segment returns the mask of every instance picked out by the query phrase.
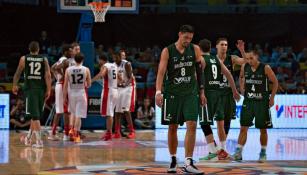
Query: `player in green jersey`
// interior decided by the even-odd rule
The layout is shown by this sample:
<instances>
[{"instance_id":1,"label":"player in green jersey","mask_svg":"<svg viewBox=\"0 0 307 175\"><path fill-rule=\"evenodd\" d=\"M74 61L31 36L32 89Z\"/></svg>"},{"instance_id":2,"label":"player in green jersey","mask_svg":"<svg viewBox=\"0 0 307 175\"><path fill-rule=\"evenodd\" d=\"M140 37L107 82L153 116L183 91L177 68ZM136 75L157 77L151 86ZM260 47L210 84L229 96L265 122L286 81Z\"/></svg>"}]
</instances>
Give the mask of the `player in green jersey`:
<instances>
[{"instance_id":1,"label":"player in green jersey","mask_svg":"<svg viewBox=\"0 0 307 175\"><path fill-rule=\"evenodd\" d=\"M243 95L244 93L244 98L240 120L241 127L240 132L238 139L238 143L235 154L233 156L235 160L242 160L242 151L247 139L247 132L249 127L253 125L253 121L255 117L255 127L260 129L260 137L261 149L259 157L259 161L262 162L266 160L266 149L268 137L267 132L267 128L272 128L273 126L270 113L270 109L274 104L274 98L278 88L278 81L274 73L269 65L264 64L259 61L259 53L256 51L252 51L246 55L247 57L248 63L242 65L240 75L240 90ZM270 95L269 88L269 84L268 79L273 83L272 90Z\"/></svg>"},{"instance_id":2,"label":"player in green jersey","mask_svg":"<svg viewBox=\"0 0 307 175\"><path fill-rule=\"evenodd\" d=\"M44 56L39 55L39 45L37 41L32 41L29 45L30 54L21 57L19 63L18 67L14 76L13 83L13 88L12 90L15 95L18 91L18 83L21 74L24 69L24 93L26 97L26 115L32 118L29 132L24 141L26 145L31 145L31 139L32 131L36 139L36 143L31 146L38 148L42 148L43 144L40 131L41 130L40 123L40 118L42 115L45 101L49 98L51 89L51 78L50 69L47 58L43 57Z\"/></svg>"},{"instance_id":3,"label":"player in green jersey","mask_svg":"<svg viewBox=\"0 0 307 175\"><path fill-rule=\"evenodd\" d=\"M210 125L213 125L213 120L216 120L218 128L218 133L221 143L224 143L226 138L220 133L225 133L224 126L223 111L219 111L220 100L222 97L220 90L220 79L222 78L222 74L226 76L230 84L233 94L233 99L240 100L240 95L236 88L235 83L231 74L227 68L216 56L210 55L211 47L211 43L208 39L204 39L199 42L200 48L205 61L204 67L205 87L205 95L207 99L207 105L200 110L200 121L201 127L204 133L208 145L209 155L200 160L223 160L227 158L229 154L225 150L224 145L221 145L221 150L216 149L213 134Z\"/></svg>"},{"instance_id":4,"label":"player in green jersey","mask_svg":"<svg viewBox=\"0 0 307 175\"><path fill-rule=\"evenodd\" d=\"M160 107L162 107L162 124L169 125L168 134L168 145L171 158L171 163L167 173L176 173L177 161L176 154L178 143L177 132L178 124L182 125L185 121L187 127L187 131L185 137L185 164L182 170L186 173L199 174L203 174L203 172L199 170L194 166L192 158L195 144L196 130L196 126L198 117L199 101L200 100L201 105L204 105L206 100L204 95L203 86L202 68L201 63L203 59L201 54L200 49L197 45L191 44L194 32L194 28L189 25L184 25L180 27L178 40L174 43L163 49L161 56L157 77L156 86L156 104ZM163 83L164 84L163 97L161 92Z\"/></svg>"}]
</instances>

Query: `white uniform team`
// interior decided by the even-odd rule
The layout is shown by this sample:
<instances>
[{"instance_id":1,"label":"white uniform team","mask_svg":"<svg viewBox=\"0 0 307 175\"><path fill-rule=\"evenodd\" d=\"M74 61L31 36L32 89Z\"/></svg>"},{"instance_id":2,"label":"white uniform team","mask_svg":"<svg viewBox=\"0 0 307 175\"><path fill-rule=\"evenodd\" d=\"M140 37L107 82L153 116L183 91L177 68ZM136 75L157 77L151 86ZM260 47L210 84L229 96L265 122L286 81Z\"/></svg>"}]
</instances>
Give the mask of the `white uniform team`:
<instances>
[{"instance_id":1,"label":"white uniform team","mask_svg":"<svg viewBox=\"0 0 307 175\"><path fill-rule=\"evenodd\" d=\"M133 112L135 104L135 81L132 77L131 79L131 82L128 82L128 84L123 86L119 85L118 88L119 97L117 102L116 105L116 112L122 113L125 111L129 111ZM122 80L122 82L127 82L128 80L127 73L125 67L125 65L129 62L125 60L122 60L120 65L118 67L118 78Z\"/></svg>"},{"instance_id":2,"label":"white uniform team","mask_svg":"<svg viewBox=\"0 0 307 175\"><path fill-rule=\"evenodd\" d=\"M112 63L106 63L103 65L107 70L107 75L109 76L104 77L103 84L104 82L103 87L101 95L101 104L100 111L102 116L114 116L114 111L116 103L118 99L117 77L117 68L116 64Z\"/></svg>"},{"instance_id":3,"label":"white uniform team","mask_svg":"<svg viewBox=\"0 0 307 175\"><path fill-rule=\"evenodd\" d=\"M63 97L63 92L64 76L64 72L60 72L62 73L56 73L55 77L57 81L55 87L55 106L56 112L57 114L66 113L68 112L67 105L68 104L64 104ZM64 56L63 55L56 63L56 65L59 65L63 63L63 62L68 59Z\"/></svg>"},{"instance_id":4,"label":"white uniform team","mask_svg":"<svg viewBox=\"0 0 307 175\"><path fill-rule=\"evenodd\" d=\"M87 114L87 103L86 84L85 86L86 78L86 72L87 68L83 66L79 65L81 66L71 66L66 70L68 74L69 79L68 88L69 109L69 111L76 117L86 118Z\"/></svg>"}]
</instances>

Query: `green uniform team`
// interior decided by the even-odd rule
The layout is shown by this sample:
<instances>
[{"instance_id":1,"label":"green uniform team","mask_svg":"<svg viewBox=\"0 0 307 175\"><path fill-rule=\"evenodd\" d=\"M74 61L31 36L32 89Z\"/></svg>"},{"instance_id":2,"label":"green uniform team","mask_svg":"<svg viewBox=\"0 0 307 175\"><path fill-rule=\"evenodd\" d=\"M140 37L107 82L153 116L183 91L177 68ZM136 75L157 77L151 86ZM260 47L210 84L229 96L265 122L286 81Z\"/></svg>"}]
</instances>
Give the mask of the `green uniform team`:
<instances>
[{"instance_id":1,"label":"green uniform team","mask_svg":"<svg viewBox=\"0 0 307 175\"><path fill-rule=\"evenodd\" d=\"M43 111L44 101L44 97L46 89L45 76L45 62L44 64L45 59L43 56L39 55L30 55L30 54L25 56L25 67L24 76L25 80L24 83L24 87L26 98L26 115L31 116L33 120L38 120L41 116Z\"/></svg>"},{"instance_id":2,"label":"green uniform team","mask_svg":"<svg viewBox=\"0 0 307 175\"><path fill-rule=\"evenodd\" d=\"M220 87L221 97L219 105L219 109L221 116L220 120L227 120L225 119L231 120L231 118L235 119L236 111L236 105L235 101L233 97L233 94L228 81L225 75L222 75L222 77L220 80ZM232 62L231 55L227 55L225 60L224 63L224 64L233 76L233 66Z\"/></svg>"},{"instance_id":3,"label":"green uniform team","mask_svg":"<svg viewBox=\"0 0 307 175\"><path fill-rule=\"evenodd\" d=\"M182 125L186 121L197 121L198 117L199 100L198 95L199 91L195 74L195 63L195 53L193 44L189 44L189 45L185 50L183 54L179 53L179 52L176 48L175 44L172 44L167 47L169 53L169 57L166 76L164 82L164 101L162 109L162 124L166 125L171 124L178 124Z\"/></svg>"},{"instance_id":4,"label":"green uniform team","mask_svg":"<svg viewBox=\"0 0 307 175\"><path fill-rule=\"evenodd\" d=\"M241 114L240 121L241 126L252 126L254 117L255 117L255 126L260 129L271 128L273 127L271 120L269 102L269 94L268 79L265 73L265 64L261 63L255 71L252 71L250 64L246 64L244 68L245 86L244 100Z\"/></svg>"},{"instance_id":5,"label":"green uniform team","mask_svg":"<svg viewBox=\"0 0 307 175\"><path fill-rule=\"evenodd\" d=\"M205 86L205 95L207 99L207 106L203 107L201 107L200 112L200 123L201 125L206 124L213 125L213 119L217 120L221 120L221 116L220 112L222 111L218 111L220 98L221 98L221 91L219 90L220 86L220 80L222 79L221 66L219 61L217 57L210 55L203 55L206 65L205 70L204 68Z\"/></svg>"}]
</instances>

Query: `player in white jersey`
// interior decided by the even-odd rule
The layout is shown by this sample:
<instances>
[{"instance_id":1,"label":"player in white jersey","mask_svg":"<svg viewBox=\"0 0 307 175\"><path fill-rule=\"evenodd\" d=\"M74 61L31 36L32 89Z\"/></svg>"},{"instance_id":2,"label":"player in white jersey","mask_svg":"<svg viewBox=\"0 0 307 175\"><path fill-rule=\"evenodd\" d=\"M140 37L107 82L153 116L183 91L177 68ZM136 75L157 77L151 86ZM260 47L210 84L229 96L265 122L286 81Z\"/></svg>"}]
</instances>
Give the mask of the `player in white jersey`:
<instances>
[{"instance_id":1,"label":"player in white jersey","mask_svg":"<svg viewBox=\"0 0 307 175\"><path fill-rule=\"evenodd\" d=\"M86 88L88 88L91 84L91 79L90 72L88 68L84 66L82 66L82 63L84 59L84 55L80 53L75 56L76 65L75 66L71 66L66 70L65 74L64 89L64 93L63 91L65 101L67 100L67 96L68 96L69 102L69 110L74 117L75 117L73 126L74 130L74 141L77 142L81 142L80 134L81 124L81 118L86 118L87 114L87 99ZM70 87L69 92L68 94L68 86Z\"/></svg>"},{"instance_id":2,"label":"player in white jersey","mask_svg":"<svg viewBox=\"0 0 307 175\"><path fill-rule=\"evenodd\" d=\"M124 51L120 51L120 58L115 58L114 61L118 68L118 91L119 95L116 106L115 125L115 131L114 138L121 138L120 129L121 124L120 120L123 113L124 114L126 118L128 125L129 133L127 137L127 138L132 139L136 138L135 137L135 132L130 112L134 112L135 100L135 81L132 72L132 67L130 63L126 59L125 61L126 56Z\"/></svg>"},{"instance_id":3,"label":"player in white jersey","mask_svg":"<svg viewBox=\"0 0 307 175\"><path fill-rule=\"evenodd\" d=\"M112 140L112 129L114 112L116 103L118 98L117 81L117 66L113 63L108 63L106 55L100 55L99 58L99 64L101 68L99 73L92 79L92 83L93 82L101 78L104 80L103 83L103 87L101 95L101 105L100 109L101 115L107 117L106 126L107 130L105 134L103 135L101 139L105 141ZM111 56L115 57L119 57L119 55L114 54Z\"/></svg>"},{"instance_id":4,"label":"player in white jersey","mask_svg":"<svg viewBox=\"0 0 307 175\"><path fill-rule=\"evenodd\" d=\"M64 75L65 71L68 66L68 63L65 63L71 56L72 49L70 45L66 44L64 44L62 48L62 50L63 56L51 67L51 71L56 79L57 81L55 87L55 105L56 113L53 120L52 127L52 131L49 137L47 138L50 140L58 140L57 136L56 138L56 133L57 127L59 123L59 119L62 114L64 114L64 133L63 140L66 141L68 140L69 126L69 118L68 107L67 102L65 105L64 102L63 93Z\"/></svg>"}]
</instances>

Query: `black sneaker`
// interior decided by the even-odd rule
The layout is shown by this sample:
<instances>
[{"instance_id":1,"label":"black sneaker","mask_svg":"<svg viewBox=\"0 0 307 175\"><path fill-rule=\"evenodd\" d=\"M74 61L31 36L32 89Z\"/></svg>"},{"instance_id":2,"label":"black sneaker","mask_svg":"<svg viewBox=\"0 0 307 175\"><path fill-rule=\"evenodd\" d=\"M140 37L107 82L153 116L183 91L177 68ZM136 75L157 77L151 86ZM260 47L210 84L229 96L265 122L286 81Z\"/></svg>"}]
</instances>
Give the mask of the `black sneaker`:
<instances>
[{"instance_id":1,"label":"black sneaker","mask_svg":"<svg viewBox=\"0 0 307 175\"><path fill-rule=\"evenodd\" d=\"M171 159L171 163L167 171L167 173L177 173L177 158L174 156L172 156Z\"/></svg>"},{"instance_id":2,"label":"black sneaker","mask_svg":"<svg viewBox=\"0 0 307 175\"><path fill-rule=\"evenodd\" d=\"M188 174L203 175L204 173L204 172L197 169L197 167L193 164L194 160L193 160L190 158L188 159L190 163L188 165L186 164L182 167L182 171L184 174Z\"/></svg>"}]
</instances>

